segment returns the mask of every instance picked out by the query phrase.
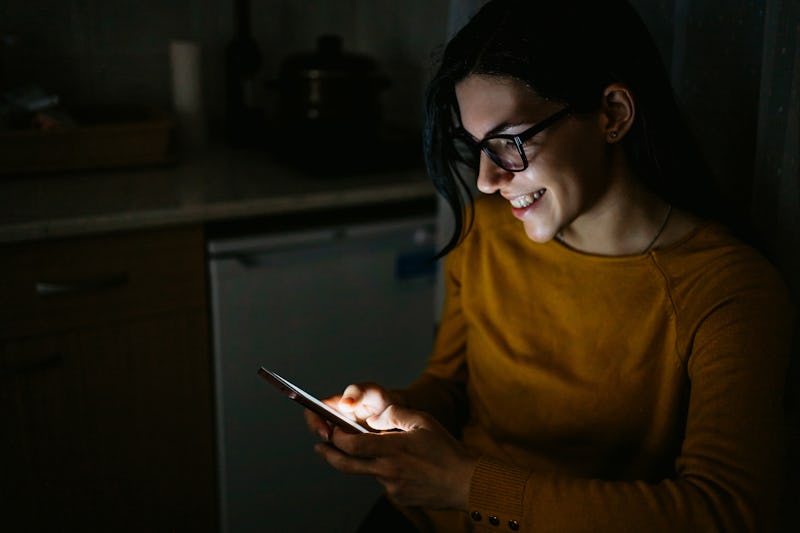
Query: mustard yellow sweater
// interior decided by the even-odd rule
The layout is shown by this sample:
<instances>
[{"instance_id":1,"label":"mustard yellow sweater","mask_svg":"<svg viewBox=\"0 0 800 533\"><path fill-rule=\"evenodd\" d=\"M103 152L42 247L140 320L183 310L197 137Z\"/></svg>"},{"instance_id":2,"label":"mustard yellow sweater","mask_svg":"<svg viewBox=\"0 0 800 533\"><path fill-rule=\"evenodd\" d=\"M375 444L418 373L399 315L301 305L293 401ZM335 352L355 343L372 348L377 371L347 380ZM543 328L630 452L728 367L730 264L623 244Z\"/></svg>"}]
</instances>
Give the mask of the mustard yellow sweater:
<instances>
[{"instance_id":1,"label":"mustard yellow sweater","mask_svg":"<svg viewBox=\"0 0 800 533\"><path fill-rule=\"evenodd\" d=\"M481 457L470 486L470 513L405 509L421 529L429 531L620 532L769 531L782 493L784 446L783 392L791 335L791 310L786 287L768 262L716 224L703 225L672 245L636 256L604 257L579 253L555 242L540 245L529 240L504 201L488 198L476 202L474 229L446 261L447 298L437 339L426 372L402 394L404 404L433 412L445 425L461 433L463 442Z\"/></svg>"}]
</instances>

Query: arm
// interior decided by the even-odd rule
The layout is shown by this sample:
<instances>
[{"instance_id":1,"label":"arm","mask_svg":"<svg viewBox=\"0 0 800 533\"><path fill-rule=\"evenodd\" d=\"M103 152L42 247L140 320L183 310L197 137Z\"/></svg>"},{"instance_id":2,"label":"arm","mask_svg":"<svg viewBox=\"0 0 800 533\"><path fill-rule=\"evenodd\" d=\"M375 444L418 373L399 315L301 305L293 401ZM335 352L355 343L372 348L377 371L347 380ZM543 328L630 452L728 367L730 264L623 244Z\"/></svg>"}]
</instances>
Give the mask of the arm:
<instances>
[{"instance_id":1,"label":"arm","mask_svg":"<svg viewBox=\"0 0 800 533\"><path fill-rule=\"evenodd\" d=\"M676 461L676 476L656 483L603 481L527 471L488 457L481 458L471 479L469 510L482 516L478 524L497 531L487 521L489 516L497 516L505 530L509 520L517 522L521 531L651 531L770 531L782 491L783 435L782 401L791 330L790 312L783 287L757 282L728 297L693 323L686 367L691 384L686 427L681 452Z\"/></svg>"},{"instance_id":2,"label":"arm","mask_svg":"<svg viewBox=\"0 0 800 533\"><path fill-rule=\"evenodd\" d=\"M466 325L461 306L461 269L462 249L458 248L447 256L444 269L445 283L445 304L433 349L425 372L408 387L391 392L392 400L398 405L429 413L453 434L458 434L466 418L467 412L466 383L468 376L465 354Z\"/></svg>"},{"instance_id":3,"label":"arm","mask_svg":"<svg viewBox=\"0 0 800 533\"><path fill-rule=\"evenodd\" d=\"M686 418L672 477L647 481L599 479L522 468L498 457L482 457L477 462L457 446L452 448L435 422L411 423L419 416L397 410L394 424L407 432L360 436L334 434L332 447L325 447L324 455L334 466L345 472L373 474L390 490L397 502L424 507L460 509L481 519L474 522L478 530L553 531L563 533L582 531L769 531L781 493L783 432L782 403L791 321L785 287L772 278L764 279L763 267L753 272L735 271L723 281L724 269L714 269L713 283L701 279L700 292L706 284L716 285L717 291L707 296L691 294L690 309L676 309L683 344L675 349L683 360L674 362L684 370L692 388L686 399ZM453 293L459 301L458 268L449 269L449 322L444 322L430 366L419 387L419 398L409 396L407 404L434 412L436 408L463 405L458 399L468 376L460 339L467 337L460 304L452 307ZM429 476L445 463L448 471L469 472L469 482L462 476ZM450 420L447 412L436 414L441 422ZM451 497L462 493L465 483L469 489L465 497ZM425 449L439 450L426 456ZM434 405L436 398L447 400Z\"/></svg>"}]
</instances>

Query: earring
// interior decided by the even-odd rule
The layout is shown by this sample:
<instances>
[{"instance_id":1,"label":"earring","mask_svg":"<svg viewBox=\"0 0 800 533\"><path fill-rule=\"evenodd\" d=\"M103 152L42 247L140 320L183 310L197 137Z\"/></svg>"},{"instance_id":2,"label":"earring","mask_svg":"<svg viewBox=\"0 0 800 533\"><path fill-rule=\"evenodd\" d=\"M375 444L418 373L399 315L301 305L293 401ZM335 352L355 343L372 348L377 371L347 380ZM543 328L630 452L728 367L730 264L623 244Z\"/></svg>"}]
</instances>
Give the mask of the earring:
<instances>
[{"instance_id":1,"label":"earring","mask_svg":"<svg viewBox=\"0 0 800 533\"><path fill-rule=\"evenodd\" d=\"M618 135L618 132L616 131L611 131L610 134L609 134L612 139L616 139Z\"/></svg>"}]
</instances>

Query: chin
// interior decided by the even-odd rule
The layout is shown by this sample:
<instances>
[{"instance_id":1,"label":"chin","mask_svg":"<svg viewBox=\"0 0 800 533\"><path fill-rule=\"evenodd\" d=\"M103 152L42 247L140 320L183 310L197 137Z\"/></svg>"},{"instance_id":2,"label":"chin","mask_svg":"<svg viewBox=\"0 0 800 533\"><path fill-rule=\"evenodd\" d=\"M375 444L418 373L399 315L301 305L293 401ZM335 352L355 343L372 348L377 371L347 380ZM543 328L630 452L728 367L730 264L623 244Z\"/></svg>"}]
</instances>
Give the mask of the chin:
<instances>
[{"instance_id":1,"label":"chin","mask_svg":"<svg viewBox=\"0 0 800 533\"><path fill-rule=\"evenodd\" d=\"M550 228L545 228L540 225L535 225L527 223L523 223L525 232L528 238L534 242L542 244L548 242L554 238L557 232Z\"/></svg>"}]
</instances>

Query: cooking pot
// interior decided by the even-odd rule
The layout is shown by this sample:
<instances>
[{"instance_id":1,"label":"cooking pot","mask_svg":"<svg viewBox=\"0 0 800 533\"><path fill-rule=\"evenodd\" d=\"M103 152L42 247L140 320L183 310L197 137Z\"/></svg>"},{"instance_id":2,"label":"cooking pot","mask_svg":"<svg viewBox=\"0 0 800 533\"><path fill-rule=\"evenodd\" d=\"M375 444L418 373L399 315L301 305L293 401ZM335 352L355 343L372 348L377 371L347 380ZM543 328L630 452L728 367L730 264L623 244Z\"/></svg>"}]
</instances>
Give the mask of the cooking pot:
<instances>
[{"instance_id":1,"label":"cooking pot","mask_svg":"<svg viewBox=\"0 0 800 533\"><path fill-rule=\"evenodd\" d=\"M277 116L283 128L303 130L322 129L340 133L357 130L363 131L379 126L381 119L380 93L390 84L379 72L375 60L366 55L343 52L342 37L336 35L322 35L317 39L316 50L310 53L300 53L288 56L280 66L280 78L270 84L278 93Z\"/></svg>"}]
</instances>

